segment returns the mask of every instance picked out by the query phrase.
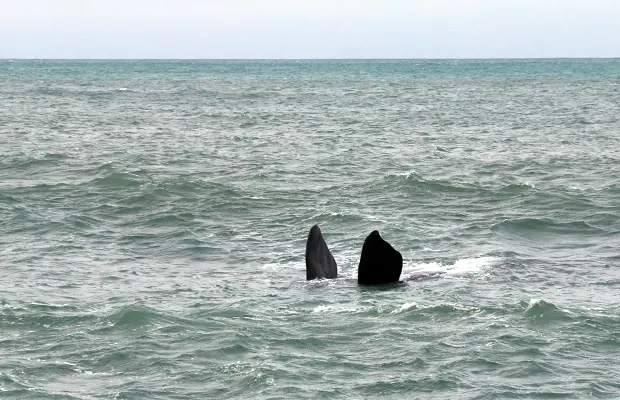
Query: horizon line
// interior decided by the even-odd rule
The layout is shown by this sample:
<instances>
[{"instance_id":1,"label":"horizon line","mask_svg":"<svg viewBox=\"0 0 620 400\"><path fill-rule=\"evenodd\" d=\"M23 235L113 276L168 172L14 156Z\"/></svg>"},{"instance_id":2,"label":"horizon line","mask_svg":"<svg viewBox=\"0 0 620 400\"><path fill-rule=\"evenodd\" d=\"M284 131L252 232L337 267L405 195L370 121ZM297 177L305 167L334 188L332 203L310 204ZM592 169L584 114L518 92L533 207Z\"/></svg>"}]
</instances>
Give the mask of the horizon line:
<instances>
[{"instance_id":1,"label":"horizon line","mask_svg":"<svg viewBox=\"0 0 620 400\"><path fill-rule=\"evenodd\" d=\"M79 58L41 58L37 57L29 58L22 58L0 57L0 61L434 61L439 60L443 61L460 60L597 60L606 59L611 60L616 59L620 59L620 56L606 57L571 57L559 56L557 57L460 57L449 57L427 58L422 57L402 58L378 58L372 57L350 58L253 58L170 58L166 57L162 58L128 58L124 57L116 58L97 58L93 57Z\"/></svg>"}]
</instances>

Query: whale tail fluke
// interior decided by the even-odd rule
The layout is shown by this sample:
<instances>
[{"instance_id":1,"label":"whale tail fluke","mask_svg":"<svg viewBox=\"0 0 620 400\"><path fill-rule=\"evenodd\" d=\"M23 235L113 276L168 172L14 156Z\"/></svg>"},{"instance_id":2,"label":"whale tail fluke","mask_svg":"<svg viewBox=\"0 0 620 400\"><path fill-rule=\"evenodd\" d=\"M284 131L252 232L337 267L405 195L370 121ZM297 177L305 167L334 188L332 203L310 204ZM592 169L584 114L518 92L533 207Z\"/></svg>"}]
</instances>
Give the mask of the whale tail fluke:
<instances>
[{"instance_id":1,"label":"whale tail fluke","mask_svg":"<svg viewBox=\"0 0 620 400\"><path fill-rule=\"evenodd\" d=\"M393 283L399 281L402 270L403 262L402 255L380 236L379 232L375 230L368 235L364 242L358 269L358 284L364 284L368 285Z\"/></svg>"},{"instance_id":2,"label":"whale tail fluke","mask_svg":"<svg viewBox=\"0 0 620 400\"><path fill-rule=\"evenodd\" d=\"M306 279L311 280L321 278L333 279L337 277L337 264L324 239L321 231L318 225L314 225L310 230L306 246L305 258L306 266Z\"/></svg>"}]
</instances>

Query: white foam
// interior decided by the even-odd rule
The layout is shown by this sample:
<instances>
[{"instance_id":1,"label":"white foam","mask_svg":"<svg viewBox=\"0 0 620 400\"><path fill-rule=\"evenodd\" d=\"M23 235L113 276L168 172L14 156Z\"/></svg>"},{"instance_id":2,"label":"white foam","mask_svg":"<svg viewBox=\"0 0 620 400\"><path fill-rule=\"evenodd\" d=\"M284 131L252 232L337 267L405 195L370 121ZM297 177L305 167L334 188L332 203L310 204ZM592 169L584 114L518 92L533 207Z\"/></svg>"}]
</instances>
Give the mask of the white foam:
<instances>
[{"instance_id":1,"label":"white foam","mask_svg":"<svg viewBox=\"0 0 620 400\"><path fill-rule=\"evenodd\" d=\"M301 262L291 261L286 262L277 262L267 263L261 266L263 270L272 271L280 271L284 269L292 269L305 270L305 265Z\"/></svg>"},{"instance_id":2,"label":"white foam","mask_svg":"<svg viewBox=\"0 0 620 400\"><path fill-rule=\"evenodd\" d=\"M319 305L312 310L313 313L324 313L329 312L333 310L333 307L328 305Z\"/></svg>"},{"instance_id":3,"label":"white foam","mask_svg":"<svg viewBox=\"0 0 620 400\"><path fill-rule=\"evenodd\" d=\"M404 312L413 308L418 308L419 306L420 305L416 302L414 301L403 304L399 307L391 312L392 314L396 314Z\"/></svg>"},{"instance_id":4,"label":"white foam","mask_svg":"<svg viewBox=\"0 0 620 400\"><path fill-rule=\"evenodd\" d=\"M413 170L405 172L390 173L383 176L387 178L390 177L404 177L407 179L411 178L412 177L420 177L416 170Z\"/></svg>"},{"instance_id":5,"label":"white foam","mask_svg":"<svg viewBox=\"0 0 620 400\"><path fill-rule=\"evenodd\" d=\"M312 313L322 313L337 314L344 313L348 314L364 312L368 311L374 308L374 306L358 307L337 307L330 305L320 305L315 307L312 311Z\"/></svg>"},{"instance_id":6,"label":"white foam","mask_svg":"<svg viewBox=\"0 0 620 400\"><path fill-rule=\"evenodd\" d=\"M543 299L539 298L533 298L531 299L530 299L527 307L526 310L527 311L534 309L536 306L540 306L544 301Z\"/></svg>"},{"instance_id":7,"label":"white foam","mask_svg":"<svg viewBox=\"0 0 620 400\"><path fill-rule=\"evenodd\" d=\"M433 275L441 275L460 276L479 273L498 263L500 259L497 257L486 257L466 258L457 260L454 264L446 265L436 262L418 264L413 267L404 267L400 279Z\"/></svg>"},{"instance_id":8,"label":"white foam","mask_svg":"<svg viewBox=\"0 0 620 400\"><path fill-rule=\"evenodd\" d=\"M473 273L480 272L486 268L491 266L497 263L499 259L495 257L481 257L479 258L474 258L458 260L455 263L447 272L453 275Z\"/></svg>"}]
</instances>

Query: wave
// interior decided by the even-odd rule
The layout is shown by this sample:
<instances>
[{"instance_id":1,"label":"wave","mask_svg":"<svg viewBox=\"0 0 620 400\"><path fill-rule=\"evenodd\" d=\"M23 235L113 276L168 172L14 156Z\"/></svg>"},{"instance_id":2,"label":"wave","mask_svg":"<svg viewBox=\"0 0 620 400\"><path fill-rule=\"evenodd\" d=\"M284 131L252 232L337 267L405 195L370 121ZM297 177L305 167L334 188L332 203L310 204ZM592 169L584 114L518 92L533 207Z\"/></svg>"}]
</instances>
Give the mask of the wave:
<instances>
[{"instance_id":1,"label":"wave","mask_svg":"<svg viewBox=\"0 0 620 400\"><path fill-rule=\"evenodd\" d=\"M35 157L27 156L22 156L11 158L7 158L1 161L0 162L0 170L4 169L9 170L25 170L60 165L64 161L70 158L69 156L61 153L47 153L42 156Z\"/></svg>"},{"instance_id":2,"label":"wave","mask_svg":"<svg viewBox=\"0 0 620 400\"><path fill-rule=\"evenodd\" d=\"M460 314L467 314L478 313L484 310L482 308L474 306L469 306L457 303L444 303L428 305L422 305L414 301L408 302L392 310L389 314L400 314L410 312L422 312L426 314L443 315L451 314L455 313Z\"/></svg>"},{"instance_id":3,"label":"wave","mask_svg":"<svg viewBox=\"0 0 620 400\"><path fill-rule=\"evenodd\" d=\"M456 393L459 388L463 386L463 379L457 376L432 374L428 377L417 379L413 377L405 378L391 377L393 378L379 378L370 383L363 382L354 384L352 391L366 393L371 398L385 398L387 393L393 396L408 398L411 394L413 387L417 393L423 393L428 395L423 395L417 398L432 398L435 394L443 392Z\"/></svg>"},{"instance_id":4,"label":"wave","mask_svg":"<svg viewBox=\"0 0 620 400\"><path fill-rule=\"evenodd\" d=\"M161 316L158 313L152 310L130 306L128 306L104 318L109 322L109 324L116 328L126 328L130 329L141 328L151 324Z\"/></svg>"},{"instance_id":5,"label":"wave","mask_svg":"<svg viewBox=\"0 0 620 400\"><path fill-rule=\"evenodd\" d=\"M17 305L13 304L4 304L2 307L2 313L0 313L0 328L5 325L18 326L30 329L40 329L44 328L49 329L54 329L86 323L94 322L94 318L91 314L84 313L72 307L64 305L53 306L43 303L32 303L30 304L21 304Z\"/></svg>"},{"instance_id":6,"label":"wave","mask_svg":"<svg viewBox=\"0 0 620 400\"><path fill-rule=\"evenodd\" d=\"M567 310L562 309L554 304L541 299L530 299L528 303L522 302L522 305L526 306L525 315L529 318L543 322L560 321L574 320L575 316L574 314Z\"/></svg>"},{"instance_id":7,"label":"wave","mask_svg":"<svg viewBox=\"0 0 620 400\"><path fill-rule=\"evenodd\" d=\"M103 309L95 306L86 308L68 304L58 304L42 302L32 302L28 303L0 300L0 329L5 329L5 324L26 329L55 329L64 330L68 328L84 330L94 334L116 330L135 330L150 326L156 329L166 326L183 326L193 323L181 317L138 304L129 304L111 309L107 306Z\"/></svg>"},{"instance_id":8,"label":"wave","mask_svg":"<svg viewBox=\"0 0 620 400\"><path fill-rule=\"evenodd\" d=\"M368 306L350 307L342 306L324 305L320 305L313 308L312 313L325 314L368 314L366 313L376 314L378 311L375 306Z\"/></svg>"},{"instance_id":9,"label":"wave","mask_svg":"<svg viewBox=\"0 0 620 400\"><path fill-rule=\"evenodd\" d=\"M567 309L540 298L533 298L515 303L489 305L450 303L424 304L417 301L408 301L398 306L393 307L389 314L407 314L412 313L418 315L447 315L456 313L469 315L478 314L508 317L512 318L522 315L532 322L545 323L570 322L578 324L578 329L597 331L605 331L610 327L620 325L620 319L616 316L614 311L610 311L610 315L594 313L587 309Z\"/></svg>"},{"instance_id":10,"label":"wave","mask_svg":"<svg viewBox=\"0 0 620 400\"><path fill-rule=\"evenodd\" d=\"M524 234L548 233L553 234L596 234L605 233L605 231L591 225L585 221L574 221L564 222L558 221L548 218L517 218L515 219L506 219L500 223L494 224L491 228L493 231L509 233Z\"/></svg>"},{"instance_id":11,"label":"wave","mask_svg":"<svg viewBox=\"0 0 620 400\"><path fill-rule=\"evenodd\" d=\"M328 212L323 212L325 213L315 214L303 219L303 223L304 222L308 224L312 223L316 223L316 221L320 221L321 224L331 223L340 224L351 224L363 222L365 219L362 215L350 213Z\"/></svg>"},{"instance_id":12,"label":"wave","mask_svg":"<svg viewBox=\"0 0 620 400\"><path fill-rule=\"evenodd\" d=\"M438 262L423 263L414 266L404 267L401 276L401 280L413 280L442 275L453 276L461 276L480 273L500 263L502 259L499 257L487 256L479 257L459 259L452 264L442 264Z\"/></svg>"},{"instance_id":13,"label":"wave","mask_svg":"<svg viewBox=\"0 0 620 400\"><path fill-rule=\"evenodd\" d=\"M90 183L104 188L115 189L140 186L144 182L140 176L132 173L122 172L114 172L95 179Z\"/></svg>"},{"instance_id":14,"label":"wave","mask_svg":"<svg viewBox=\"0 0 620 400\"><path fill-rule=\"evenodd\" d=\"M426 316L435 315L468 314L466 315L476 314L482 312L495 312L495 309L455 303L423 304L416 301L408 301L398 306L384 305L372 300L368 305L363 304L355 305L340 305L322 304L314 307L311 312L314 314L342 314L376 316L383 315L385 316L412 313Z\"/></svg>"},{"instance_id":15,"label":"wave","mask_svg":"<svg viewBox=\"0 0 620 400\"><path fill-rule=\"evenodd\" d=\"M502 184L498 185L495 181L491 182L481 182L477 181L467 182L460 182L455 180L437 179L426 179L414 171L408 172L387 174L382 177L380 182L385 185L392 186L403 189L413 189L425 191L431 193L452 193L457 195L470 194L484 195L494 197L511 197L540 191L534 185L528 182Z\"/></svg>"},{"instance_id":16,"label":"wave","mask_svg":"<svg viewBox=\"0 0 620 400\"><path fill-rule=\"evenodd\" d=\"M93 325L93 333L107 333L118 330L123 331L131 331L149 328L157 330L164 329L174 326L187 326L192 322L176 315L172 315L155 309L137 304L128 304L108 313L98 316L96 321Z\"/></svg>"},{"instance_id":17,"label":"wave","mask_svg":"<svg viewBox=\"0 0 620 400\"><path fill-rule=\"evenodd\" d=\"M101 224L103 221L100 219L85 215L77 214L75 215L67 216L63 222L68 225L76 229L83 230L91 229Z\"/></svg>"},{"instance_id":18,"label":"wave","mask_svg":"<svg viewBox=\"0 0 620 400\"><path fill-rule=\"evenodd\" d=\"M129 206L136 205L148 205L154 202L159 202L166 199L177 198L188 198L192 196L199 196L202 201L205 197L225 200L228 205L232 200L246 199L251 198L229 184L205 181L186 177L173 178L158 181L154 181L148 178L141 179L140 176L134 173L128 173L123 175L116 175L112 177L106 176L111 181L107 182L96 181L97 184L107 183L111 185L122 184L126 181L133 187L137 187L142 184L139 191L134 191L122 197L117 203Z\"/></svg>"},{"instance_id":19,"label":"wave","mask_svg":"<svg viewBox=\"0 0 620 400\"><path fill-rule=\"evenodd\" d=\"M401 189L411 190L412 189L443 193L476 193L483 189L474 184L459 183L443 180L429 180L424 178L414 171L410 172L384 175L380 182L381 185L395 186Z\"/></svg>"},{"instance_id":20,"label":"wave","mask_svg":"<svg viewBox=\"0 0 620 400\"><path fill-rule=\"evenodd\" d=\"M90 84L83 84L76 87L67 86L55 87L45 87L33 89L28 91L34 95L39 95L68 98L74 98L78 96L98 97L105 96L118 95L122 93L137 93L141 91L122 86L94 86Z\"/></svg>"},{"instance_id":21,"label":"wave","mask_svg":"<svg viewBox=\"0 0 620 400\"><path fill-rule=\"evenodd\" d=\"M413 301L412 302L408 302L403 304L391 312L393 314L397 314L405 312L410 310L419 308L419 304L417 302Z\"/></svg>"},{"instance_id":22,"label":"wave","mask_svg":"<svg viewBox=\"0 0 620 400\"><path fill-rule=\"evenodd\" d=\"M528 183L519 183L517 184L509 184L501 188L500 191L501 192L512 194L520 194L531 191L536 189L535 185Z\"/></svg>"},{"instance_id":23,"label":"wave","mask_svg":"<svg viewBox=\"0 0 620 400\"><path fill-rule=\"evenodd\" d=\"M20 202L17 198L1 193L0 194L0 204L4 203L5 204L11 204L16 205L14 204L19 204Z\"/></svg>"}]
</instances>

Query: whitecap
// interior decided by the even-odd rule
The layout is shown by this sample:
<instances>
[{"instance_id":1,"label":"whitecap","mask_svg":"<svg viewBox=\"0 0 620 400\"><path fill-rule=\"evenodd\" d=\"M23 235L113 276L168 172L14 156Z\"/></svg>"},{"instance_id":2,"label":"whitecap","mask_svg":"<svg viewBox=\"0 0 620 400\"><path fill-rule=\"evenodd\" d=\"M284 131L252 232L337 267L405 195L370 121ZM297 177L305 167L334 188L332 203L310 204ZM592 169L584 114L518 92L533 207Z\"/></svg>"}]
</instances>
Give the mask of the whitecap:
<instances>
[{"instance_id":1,"label":"whitecap","mask_svg":"<svg viewBox=\"0 0 620 400\"><path fill-rule=\"evenodd\" d=\"M478 258L467 258L456 261L453 265L448 268L446 272L452 275L457 275L473 273L481 272L485 269L494 265L498 263L499 258L495 257L480 257Z\"/></svg>"},{"instance_id":2,"label":"whitecap","mask_svg":"<svg viewBox=\"0 0 620 400\"><path fill-rule=\"evenodd\" d=\"M531 309L533 307L537 305L540 305L543 300L539 298L533 298L529 300L529 303L527 309Z\"/></svg>"},{"instance_id":3,"label":"whitecap","mask_svg":"<svg viewBox=\"0 0 620 400\"><path fill-rule=\"evenodd\" d=\"M413 308L418 308L419 306L419 304L417 302L413 301L401 305L401 306L392 311L391 314L398 314L409 310Z\"/></svg>"},{"instance_id":4,"label":"whitecap","mask_svg":"<svg viewBox=\"0 0 620 400\"><path fill-rule=\"evenodd\" d=\"M384 175L384 178L397 177L403 177L407 179L413 178L417 178L421 179L420 176L416 170L412 170L410 171L403 172L389 173Z\"/></svg>"},{"instance_id":5,"label":"whitecap","mask_svg":"<svg viewBox=\"0 0 620 400\"><path fill-rule=\"evenodd\" d=\"M333 307L328 305L319 305L312 310L313 313L321 313L328 312L333 310Z\"/></svg>"},{"instance_id":6,"label":"whitecap","mask_svg":"<svg viewBox=\"0 0 620 400\"><path fill-rule=\"evenodd\" d=\"M320 305L313 308L312 313L321 314L325 313L330 314L339 314L343 313L348 314L353 314L358 313L367 312L374 309L374 306L356 307L338 307L330 305Z\"/></svg>"},{"instance_id":7,"label":"whitecap","mask_svg":"<svg viewBox=\"0 0 620 400\"><path fill-rule=\"evenodd\" d=\"M400 278L414 279L429 276L441 275L460 276L473 274L482 272L490 267L497 264L501 260L497 257L483 256L485 257L481 257L458 259L454 264L448 265L442 264L438 262L423 263L410 267L404 267Z\"/></svg>"},{"instance_id":8,"label":"whitecap","mask_svg":"<svg viewBox=\"0 0 620 400\"><path fill-rule=\"evenodd\" d=\"M285 261L281 262L274 262L263 264L262 267L263 270L272 271L281 271L285 269L305 270L305 265L299 262L295 261Z\"/></svg>"}]
</instances>

